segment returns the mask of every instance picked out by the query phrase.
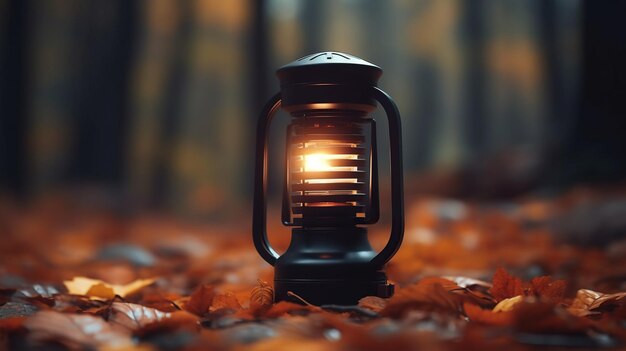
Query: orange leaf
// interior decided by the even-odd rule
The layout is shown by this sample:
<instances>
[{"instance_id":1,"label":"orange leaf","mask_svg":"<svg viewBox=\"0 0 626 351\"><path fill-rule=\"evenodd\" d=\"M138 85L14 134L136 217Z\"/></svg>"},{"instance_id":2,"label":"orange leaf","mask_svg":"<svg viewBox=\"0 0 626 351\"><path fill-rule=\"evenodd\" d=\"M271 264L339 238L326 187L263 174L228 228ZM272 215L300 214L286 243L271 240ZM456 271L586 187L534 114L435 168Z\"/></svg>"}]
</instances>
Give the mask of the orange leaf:
<instances>
[{"instance_id":1,"label":"orange leaf","mask_svg":"<svg viewBox=\"0 0 626 351\"><path fill-rule=\"evenodd\" d=\"M307 311L312 309L311 307L290 302L284 301L280 301L272 306L264 315L267 318L276 318L295 311Z\"/></svg>"},{"instance_id":2,"label":"orange leaf","mask_svg":"<svg viewBox=\"0 0 626 351\"><path fill-rule=\"evenodd\" d=\"M453 282L442 278L425 278L415 284L399 290L394 296L389 299L388 303L382 311L381 309L381 315L391 317L401 317L411 310L434 311L438 311L447 313L458 314L461 308L462 297L450 291L461 288Z\"/></svg>"},{"instance_id":3,"label":"orange leaf","mask_svg":"<svg viewBox=\"0 0 626 351\"><path fill-rule=\"evenodd\" d=\"M229 291L223 293L219 293L214 296L213 301L210 308L210 311L215 311L221 309L229 309L238 310L242 308L241 304L239 302L234 294Z\"/></svg>"},{"instance_id":4,"label":"orange leaf","mask_svg":"<svg viewBox=\"0 0 626 351\"><path fill-rule=\"evenodd\" d=\"M251 292L250 303L250 309L253 314L256 315L263 312L268 310L273 305L274 301L274 292L273 288L263 281L259 279L258 281L258 285L253 288Z\"/></svg>"},{"instance_id":5,"label":"orange leaf","mask_svg":"<svg viewBox=\"0 0 626 351\"><path fill-rule=\"evenodd\" d=\"M184 305L184 309L196 315L201 316L209 312L209 308L210 308L213 302L215 295L214 287L207 284L203 284L196 289L192 294L188 302Z\"/></svg>"},{"instance_id":6,"label":"orange leaf","mask_svg":"<svg viewBox=\"0 0 626 351\"><path fill-rule=\"evenodd\" d=\"M495 273L493 279L493 287L489 291L497 302L498 302L504 299L514 297L523 294L522 281L518 278L511 275L505 270L502 268L498 268Z\"/></svg>"},{"instance_id":7,"label":"orange leaf","mask_svg":"<svg viewBox=\"0 0 626 351\"><path fill-rule=\"evenodd\" d=\"M383 310L386 306L388 301L382 298L374 296L367 296L359 300L358 306L364 308L371 310L375 312L379 312Z\"/></svg>"},{"instance_id":8,"label":"orange leaf","mask_svg":"<svg viewBox=\"0 0 626 351\"><path fill-rule=\"evenodd\" d=\"M512 312L494 312L490 310L480 308L479 306L467 303L466 302L463 306L465 313L472 322L490 325L499 326L506 326L511 325L513 320L512 316L513 316Z\"/></svg>"}]
</instances>

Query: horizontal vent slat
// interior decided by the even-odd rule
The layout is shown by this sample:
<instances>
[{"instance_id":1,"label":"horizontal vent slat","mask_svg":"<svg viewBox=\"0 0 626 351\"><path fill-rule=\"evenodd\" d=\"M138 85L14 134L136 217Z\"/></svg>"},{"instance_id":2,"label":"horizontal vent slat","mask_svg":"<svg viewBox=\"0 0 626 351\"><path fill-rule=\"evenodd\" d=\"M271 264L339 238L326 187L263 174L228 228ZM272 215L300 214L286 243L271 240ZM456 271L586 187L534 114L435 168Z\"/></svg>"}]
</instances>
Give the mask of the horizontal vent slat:
<instances>
[{"instance_id":1,"label":"horizontal vent slat","mask_svg":"<svg viewBox=\"0 0 626 351\"><path fill-rule=\"evenodd\" d=\"M356 179L364 181L367 176L367 172L361 171L327 171L323 172L295 172L291 173L291 180L313 180L320 179L318 180L329 179Z\"/></svg>"},{"instance_id":2,"label":"horizontal vent slat","mask_svg":"<svg viewBox=\"0 0 626 351\"><path fill-rule=\"evenodd\" d=\"M366 195L361 193L362 194L334 194L326 195L328 194L320 195L292 195L292 202L299 203L308 203L331 202L357 202L362 201L366 199Z\"/></svg>"},{"instance_id":3,"label":"horizontal vent slat","mask_svg":"<svg viewBox=\"0 0 626 351\"><path fill-rule=\"evenodd\" d=\"M335 190L346 190L365 191L365 183L361 182L354 183L331 183L311 184L301 183L291 184L291 191L322 191L326 190L330 191Z\"/></svg>"}]
</instances>

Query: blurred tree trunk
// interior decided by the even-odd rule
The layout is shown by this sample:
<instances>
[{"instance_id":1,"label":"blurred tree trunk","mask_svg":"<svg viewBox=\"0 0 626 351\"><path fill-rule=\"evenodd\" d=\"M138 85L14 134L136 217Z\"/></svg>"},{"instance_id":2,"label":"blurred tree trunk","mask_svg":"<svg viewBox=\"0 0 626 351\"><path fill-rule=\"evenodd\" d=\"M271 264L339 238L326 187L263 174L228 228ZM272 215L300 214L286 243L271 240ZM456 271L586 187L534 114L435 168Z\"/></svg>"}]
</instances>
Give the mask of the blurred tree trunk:
<instances>
[{"instance_id":1,"label":"blurred tree trunk","mask_svg":"<svg viewBox=\"0 0 626 351\"><path fill-rule=\"evenodd\" d=\"M26 159L27 151L27 144L26 135L28 127L28 123L26 93L28 89L28 67L29 57L28 53L30 30L30 23L29 10L31 6L31 2L27 0L7 0L0 9L0 62L0 186L5 186L10 193L20 196L26 195L27 187Z\"/></svg>"}]
</instances>

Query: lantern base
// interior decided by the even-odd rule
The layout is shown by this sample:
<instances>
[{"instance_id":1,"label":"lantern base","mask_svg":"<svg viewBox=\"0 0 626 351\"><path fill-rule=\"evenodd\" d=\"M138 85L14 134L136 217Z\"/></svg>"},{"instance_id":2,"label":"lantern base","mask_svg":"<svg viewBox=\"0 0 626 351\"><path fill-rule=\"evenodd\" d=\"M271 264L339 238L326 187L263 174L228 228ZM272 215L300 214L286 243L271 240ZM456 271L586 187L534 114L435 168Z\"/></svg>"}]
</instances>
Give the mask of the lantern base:
<instances>
[{"instance_id":1,"label":"lantern base","mask_svg":"<svg viewBox=\"0 0 626 351\"><path fill-rule=\"evenodd\" d=\"M381 267L374 266L371 262L377 253L373 250L367 238L367 232L365 228L357 227L341 227L337 228L297 228L293 229L291 242L289 247L283 255L279 257L275 265L275 301L283 301L302 302L287 293L292 292L313 305L333 304L342 305L356 305L360 299L366 296L390 297L394 290L393 285L388 283L386 274Z\"/></svg>"},{"instance_id":2,"label":"lantern base","mask_svg":"<svg viewBox=\"0 0 626 351\"><path fill-rule=\"evenodd\" d=\"M387 298L392 296L394 291L394 285L384 281L353 281L347 280L343 281L321 280L275 280L275 300L302 303L299 299L292 295L288 294L288 292L295 294L311 304L320 306L329 304L342 305L357 305L360 299L366 296L375 296L383 298Z\"/></svg>"}]
</instances>

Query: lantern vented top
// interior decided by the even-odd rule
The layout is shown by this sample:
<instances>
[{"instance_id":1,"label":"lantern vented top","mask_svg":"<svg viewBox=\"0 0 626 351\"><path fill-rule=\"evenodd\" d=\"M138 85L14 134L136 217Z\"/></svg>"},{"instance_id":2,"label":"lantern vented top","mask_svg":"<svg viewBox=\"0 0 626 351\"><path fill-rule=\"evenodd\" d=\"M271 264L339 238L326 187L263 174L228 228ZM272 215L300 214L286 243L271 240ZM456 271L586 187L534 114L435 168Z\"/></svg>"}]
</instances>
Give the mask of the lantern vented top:
<instances>
[{"instance_id":1,"label":"lantern vented top","mask_svg":"<svg viewBox=\"0 0 626 351\"><path fill-rule=\"evenodd\" d=\"M336 52L322 52L303 57L279 68L276 73L281 84L282 106L289 111L297 110L306 106L310 107L320 103L333 104L339 103L348 104L355 104L363 110L370 110L375 104L371 96L371 87L376 86L382 73L381 68L365 60L348 54Z\"/></svg>"}]
</instances>

